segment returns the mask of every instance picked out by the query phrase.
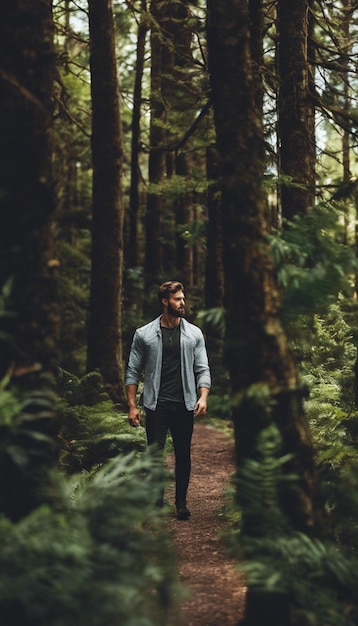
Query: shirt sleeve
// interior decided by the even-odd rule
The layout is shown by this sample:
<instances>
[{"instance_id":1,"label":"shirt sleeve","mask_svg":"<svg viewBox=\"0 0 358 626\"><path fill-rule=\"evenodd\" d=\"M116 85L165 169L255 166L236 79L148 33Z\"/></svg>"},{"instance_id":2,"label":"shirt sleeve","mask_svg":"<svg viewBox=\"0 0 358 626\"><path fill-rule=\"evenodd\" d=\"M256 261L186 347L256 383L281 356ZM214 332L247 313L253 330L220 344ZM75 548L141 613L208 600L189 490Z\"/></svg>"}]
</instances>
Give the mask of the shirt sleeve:
<instances>
[{"instance_id":1,"label":"shirt sleeve","mask_svg":"<svg viewBox=\"0 0 358 626\"><path fill-rule=\"evenodd\" d=\"M139 335L137 330L134 335L131 347L125 374L124 382L125 386L129 384L139 384L143 366L144 356L144 351L142 342Z\"/></svg>"},{"instance_id":2,"label":"shirt sleeve","mask_svg":"<svg viewBox=\"0 0 358 626\"><path fill-rule=\"evenodd\" d=\"M201 331L199 331L198 337L194 353L194 369L196 380L196 385L198 390L201 386L210 389L211 385L211 377L207 354L204 337Z\"/></svg>"}]
</instances>

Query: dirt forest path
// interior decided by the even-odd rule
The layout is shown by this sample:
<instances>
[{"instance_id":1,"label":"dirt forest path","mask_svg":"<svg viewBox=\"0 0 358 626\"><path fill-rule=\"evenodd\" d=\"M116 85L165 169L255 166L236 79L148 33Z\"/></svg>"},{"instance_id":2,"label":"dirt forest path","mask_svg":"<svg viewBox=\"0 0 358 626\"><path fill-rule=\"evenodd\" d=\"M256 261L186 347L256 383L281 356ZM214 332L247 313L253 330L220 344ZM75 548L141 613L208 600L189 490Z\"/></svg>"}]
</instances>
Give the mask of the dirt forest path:
<instances>
[{"instance_id":1,"label":"dirt forest path","mask_svg":"<svg viewBox=\"0 0 358 626\"><path fill-rule=\"evenodd\" d=\"M189 598L173 613L167 626L236 626L243 616L245 599L245 590L242 576L236 571L234 562L227 556L220 534L226 525L221 512L225 499L225 490L234 472L234 460L233 445L227 435L215 428L196 421L194 429L192 448L192 471L188 495L188 506L192 514L188 521L177 521L173 515L168 518L168 529L172 535L180 579L189 590ZM174 503L174 485L169 485L166 496L167 502ZM170 470L174 468L174 460L171 454L167 463Z\"/></svg>"}]
</instances>

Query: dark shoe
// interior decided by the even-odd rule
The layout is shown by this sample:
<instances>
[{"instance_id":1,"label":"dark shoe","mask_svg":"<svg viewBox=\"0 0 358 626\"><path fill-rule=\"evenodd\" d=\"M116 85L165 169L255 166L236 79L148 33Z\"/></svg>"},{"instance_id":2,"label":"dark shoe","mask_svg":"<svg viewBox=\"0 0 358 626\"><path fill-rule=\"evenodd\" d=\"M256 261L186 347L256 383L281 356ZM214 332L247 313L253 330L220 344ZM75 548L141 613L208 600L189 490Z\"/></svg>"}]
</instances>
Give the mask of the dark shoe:
<instances>
[{"instance_id":1,"label":"dark shoe","mask_svg":"<svg viewBox=\"0 0 358 626\"><path fill-rule=\"evenodd\" d=\"M184 502L179 502L176 504L177 518L179 520L187 520L190 516L190 512L188 508L186 507L186 503Z\"/></svg>"}]
</instances>

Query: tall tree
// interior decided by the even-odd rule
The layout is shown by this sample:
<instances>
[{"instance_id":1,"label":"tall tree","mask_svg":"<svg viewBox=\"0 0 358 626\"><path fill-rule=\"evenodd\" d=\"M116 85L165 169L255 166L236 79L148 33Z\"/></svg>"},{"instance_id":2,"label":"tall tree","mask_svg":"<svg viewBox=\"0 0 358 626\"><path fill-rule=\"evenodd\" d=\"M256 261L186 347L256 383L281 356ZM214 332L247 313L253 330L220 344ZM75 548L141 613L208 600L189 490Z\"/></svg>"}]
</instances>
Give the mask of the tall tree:
<instances>
[{"instance_id":1,"label":"tall tree","mask_svg":"<svg viewBox=\"0 0 358 626\"><path fill-rule=\"evenodd\" d=\"M13 403L1 417L0 490L0 509L8 516L16 519L26 514L46 497L41 489L48 475L47 470L57 460L56 431L52 393L57 356L58 311L54 273L58 263L52 257L51 219L55 208L55 199L53 190L51 148L52 92L54 73L54 60L52 6L51 1L21 0L6 0L2 6L2 17L0 25L0 213L1 217L0 240L0 281L1 297L0 368L1 392L5 389L13 395Z\"/></svg>"},{"instance_id":2,"label":"tall tree","mask_svg":"<svg viewBox=\"0 0 358 626\"><path fill-rule=\"evenodd\" d=\"M341 56L340 61L342 69L341 75L343 86L343 104L344 110L348 112L350 109L350 91L351 93L349 68L351 55L351 50L353 43L350 34L350 23L352 19L352 9L350 0L343 0L342 5L343 12L342 23L342 38L344 43L341 47ZM349 124L343 125L342 136L342 150L343 172L343 185L347 188L351 179L350 154L350 133ZM346 208L344 212L344 219L345 223L344 234L344 242L348 244L348 239L349 219Z\"/></svg>"},{"instance_id":3,"label":"tall tree","mask_svg":"<svg viewBox=\"0 0 358 626\"><path fill-rule=\"evenodd\" d=\"M224 284L223 251L221 197L218 170L218 160L216 146L211 146L206 150L207 172L208 182L209 180L207 201L208 209L207 253L206 260L205 283L205 306L208 308L219 308L223 307L224 301Z\"/></svg>"},{"instance_id":4,"label":"tall tree","mask_svg":"<svg viewBox=\"0 0 358 626\"><path fill-rule=\"evenodd\" d=\"M122 325L121 314L123 263L123 204L121 183L123 154L118 79L115 49L115 36L111 1L105 0L89 0L90 58L92 106L93 206L92 247L92 264L87 366L88 370L98 369L102 374L106 388L114 401L123 402L124 397L121 331Z\"/></svg>"},{"instance_id":5,"label":"tall tree","mask_svg":"<svg viewBox=\"0 0 358 626\"><path fill-rule=\"evenodd\" d=\"M128 267L136 267L139 263L138 236L138 228L140 197L139 191L140 183L140 168L139 161L142 99L142 81L144 69L146 42L146 38L149 27L149 17L147 11L146 0L142 0L137 36L137 53L135 71L135 79L133 101L132 126L131 149L131 172L128 223L128 241L125 254Z\"/></svg>"},{"instance_id":6,"label":"tall tree","mask_svg":"<svg viewBox=\"0 0 358 626\"><path fill-rule=\"evenodd\" d=\"M189 0L180 0L180 2L172 2L169 8L166 29L168 36L168 43L166 49L167 65L170 70L164 83L164 92L171 109L174 113L174 125L177 118L184 115L191 100L191 93L187 85L192 63L192 55L191 51L192 35L191 31L188 27L188 20L190 16ZM188 289L192 287L194 282L194 247L185 245L185 241L181 234L180 229L194 221L193 194L190 183L190 171L193 166L193 159L188 151L184 149L175 153L173 173L182 179L182 191L176 197L175 206L174 224L177 228L176 247L176 268L178 274ZM173 131L173 138L177 131Z\"/></svg>"},{"instance_id":7,"label":"tall tree","mask_svg":"<svg viewBox=\"0 0 358 626\"><path fill-rule=\"evenodd\" d=\"M282 217L291 220L296 214L304 214L313 207L314 200L315 178L315 145L312 124L314 117L313 99L309 91L308 38L309 14L309 0L278 0L277 6L278 14L278 67L279 81L278 104L278 133L280 172L282 178L281 189Z\"/></svg>"},{"instance_id":8,"label":"tall tree","mask_svg":"<svg viewBox=\"0 0 358 626\"><path fill-rule=\"evenodd\" d=\"M156 283L162 274L174 273L189 286L194 283L194 267L195 249L187 245L180 233L184 226L194 221L192 174L194 160L185 146L198 124L194 122L188 130L188 122L193 116L190 103L199 101L193 74L194 61L192 55L192 31L189 20L190 13L188 0L160 0L151 4L152 25L151 38L151 109L149 175L150 185L147 204L146 231L147 238L145 271L147 282L147 291ZM175 181L171 187L171 180Z\"/></svg>"},{"instance_id":9,"label":"tall tree","mask_svg":"<svg viewBox=\"0 0 358 626\"><path fill-rule=\"evenodd\" d=\"M226 327L226 359L229 370L233 395L236 399L233 415L236 435L236 451L238 465L254 453L258 433L268 419L276 422L282 435L284 452L293 453L295 469L302 479L300 497L288 506L286 511L294 526L307 529L316 525L320 512L315 499L315 473L311 440L303 409L296 365L279 318L280 294L277 285L268 241L264 199L262 188L264 153L262 113L257 107L251 57L248 6L247 0L208 0L208 40L209 62L221 179L223 215Z\"/></svg>"},{"instance_id":10,"label":"tall tree","mask_svg":"<svg viewBox=\"0 0 358 626\"><path fill-rule=\"evenodd\" d=\"M147 295L151 292L154 285L157 285L161 275L163 262L161 232L161 223L163 215L163 198L162 189L166 168L166 163L164 147L165 131L165 109L162 94L162 55L163 45L161 29L162 9L163 2L152 0L150 9L152 21L150 41L151 53L150 107L149 185L150 185L147 198L147 209L145 219L146 242L145 249L145 288ZM150 302L146 299L144 308L147 314L152 313Z\"/></svg>"},{"instance_id":11,"label":"tall tree","mask_svg":"<svg viewBox=\"0 0 358 626\"><path fill-rule=\"evenodd\" d=\"M193 266L194 252L193 246L186 245L185 239L180 231L184 226L194 222L193 199L193 194L189 187L190 167L190 157L183 152L175 158L175 170L177 175L182 177L183 185L183 190L178 196L175 205L175 223L177 226L176 248L177 256L177 261L176 266L178 275L184 283L185 287L189 289L194 285L194 268Z\"/></svg>"}]
</instances>

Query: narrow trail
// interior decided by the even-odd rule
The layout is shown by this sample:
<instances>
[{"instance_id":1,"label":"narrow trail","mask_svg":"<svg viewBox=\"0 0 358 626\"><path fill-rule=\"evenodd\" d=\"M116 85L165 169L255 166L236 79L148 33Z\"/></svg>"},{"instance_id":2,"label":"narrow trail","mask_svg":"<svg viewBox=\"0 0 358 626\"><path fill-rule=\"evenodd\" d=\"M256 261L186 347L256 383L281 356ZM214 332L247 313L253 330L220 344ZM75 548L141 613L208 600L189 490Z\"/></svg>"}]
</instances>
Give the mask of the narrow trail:
<instances>
[{"instance_id":1,"label":"narrow trail","mask_svg":"<svg viewBox=\"0 0 358 626\"><path fill-rule=\"evenodd\" d=\"M227 555L220 534L224 529L225 523L221 511L225 501L225 490L235 470L233 445L225 434L214 428L199 422L195 423L192 446L192 471L188 495L188 506L191 512L191 516L188 521L179 521L173 516L168 517L168 530L172 535L180 579L189 590L189 598L178 608L174 611L167 626L236 626L244 614L245 592L243 578L235 568L235 563ZM166 498L170 504L174 502L174 484L168 487ZM172 454L168 459L168 468L173 471L174 461Z\"/></svg>"}]
</instances>

